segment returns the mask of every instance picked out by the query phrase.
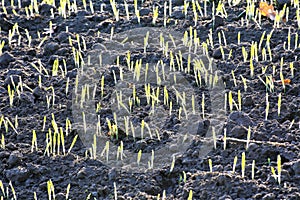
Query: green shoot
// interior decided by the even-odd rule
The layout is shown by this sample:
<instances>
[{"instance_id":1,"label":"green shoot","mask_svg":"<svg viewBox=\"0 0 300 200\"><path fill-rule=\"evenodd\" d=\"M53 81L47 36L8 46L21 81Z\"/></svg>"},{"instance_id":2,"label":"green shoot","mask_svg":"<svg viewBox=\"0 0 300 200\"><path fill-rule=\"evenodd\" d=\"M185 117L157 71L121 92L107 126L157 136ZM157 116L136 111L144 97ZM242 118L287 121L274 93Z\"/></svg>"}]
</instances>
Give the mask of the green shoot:
<instances>
[{"instance_id":1,"label":"green shoot","mask_svg":"<svg viewBox=\"0 0 300 200\"><path fill-rule=\"evenodd\" d=\"M277 157L277 164L278 178L278 182L280 185L281 181L281 170L282 172L281 163L281 157L279 154Z\"/></svg>"},{"instance_id":2,"label":"green shoot","mask_svg":"<svg viewBox=\"0 0 300 200\"><path fill-rule=\"evenodd\" d=\"M172 162L170 169L170 174L172 172L175 166L175 156L173 154L172 159L173 157Z\"/></svg>"},{"instance_id":3,"label":"green shoot","mask_svg":"<svg viewBox=\"0 0 300 200\"><path fill-rule=\"evenodd\" d=\"M242 167L242 178L244 178L246 164L245 153L244 151L242 154L241 169Z\"/></svg>"},{"instance_id":4,"label":"green shoot","mask_svg":"<svg viewBox=\"0 0 300 200\"><path fill-rule=\"evenodd\" d=\"M248 150L251 136L251 129L249 125L248 129L247 138L246 146L246 150Z\"/></svg>"},{"instance_id":5,"label":"green shoot","mask_svg":"<svg viewBox=\"0 0 300 200\"><path fill-rule=\"evenodd\" d=\"M68 155L70 153L75 144L77 140L78 135L76 135L73 139L73 140L67 153Z\"/></svg>"},{"instance_id":6,"label":"green shoot","mask_svg":"<svg viewBox=\"0 0 300 200\"><path fill-rule=\"evenodd\" d=\"M281 100L281 93L279 93L278 98L278 116L280 116Z\"/></svg>"},{"instance_id":7,"label":"green shoot","mask_svg":"<svg viewBox=\"0 0 300 200\"><path fill-rule=\"evenodd\" d=\"M191 190L189 191L188 200L192 200L193 198L193 191Z\"/></svg>"},{"instance_id":8,"label":"green shoot","mask_svg":"<svg viewBox=\"0 0 300 200\"><path fill-rule=\"evenodd\" d=\"M212 166L212 160L210 159L208 161L209 163L209 167L211 173L213 171Z\"/></svg>"},{"instance_id":9,"label":"green shoot","mask_svg":"<svg viewBox=\"0 0 300 200\"><path fill-rule=\"evenodd\" d=\"M137 162L138 166L139 166L142 154L142 150L139 150L137 157Z\"/></svg>"},{"instance_id":10,"label":"green shoot","mask_svg":"<svg viewBox=\"0 0 300 200\"><path fill-rule=\"evenodd\" d=\"M252 165L252 171L251 176L252 180L254 180L255 172L255 160L253 160Z\"/></svg>"},{"instance_id":11,"label":"green shoot","mask_svg":"<svg viewBox=\"0 0 300 200\"><path fill-rule=\"evenodd\" d=\"M269 105L270 107L268 99L268 93L266 93L266 103L265 116L265 120L267 120L269 111Z\"/></svg>"},{"instance_id":12,"label":"green shoot","mask_svg":"<svg viewBox=\"0 0 300 200\"><path fill-rule=\"evenodd\" d=\"M35 150L33 149L38 150L37 145L37 139L36 132L37 131L33 130L32 142L31 151L32 152Z\"/></svg>"}]
</instances>

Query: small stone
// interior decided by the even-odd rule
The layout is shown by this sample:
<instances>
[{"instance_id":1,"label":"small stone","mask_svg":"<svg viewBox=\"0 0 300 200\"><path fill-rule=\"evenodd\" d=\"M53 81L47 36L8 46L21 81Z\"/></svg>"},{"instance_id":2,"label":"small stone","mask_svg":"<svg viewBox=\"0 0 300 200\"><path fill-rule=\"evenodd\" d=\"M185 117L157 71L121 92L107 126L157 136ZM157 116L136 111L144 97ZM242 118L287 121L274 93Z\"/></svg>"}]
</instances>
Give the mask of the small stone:
<instances>
[{"instance_id":1,"label":"small stone","mask_svg":"<svg viewBox=\"0 0 300 200\"><path fill-rule=\"evenodd\" d=\"M53 54L59 49L59 45L55 42L49 42L51 43L47 43L44 47L44 55L48 55L48 56Z\"/></svg>"},{"instance_id":2,"label":"small stone","mask_svg":"<svg viewBox=\"0 0 300 200\"><path fill-rule=\"evenodd\" d=\"M40 4L38 8L39 10L39 14L47 16L50 16L51 14L51 10L52 8L53 12L55 11L55 7L49 4Z\"/></svg>"},{"instance_id":3,"label":"small stone","mask_svg":"<svg viewBox=\"0 0 300 200\"><path fill-rule=\"evenodd\" d=\"M185 17L184 12L183 14L181 10L176 11L172 12L172 13L171 17L175 19L184 19Z\"/></svg>"},{"instance_id":4,"label":"small stone","mask_svg":"<svg viewBox=\"0 0 300 200\"><path fill-rule=\"evenodd\" d=\"M215 48L217 49L214 49L212 56L213 58L217 59L221 59L222 57L222 53L220 48Z\"/></svg>"},{"instance_id":5,"label":"small stone","mask_svg":"<svg viewBox=\"0 0 300 200\"><path fill-rule=\"evenodd\" d=\"M275 195L273 193L269 193L269 194L264 195L262 199L263 200L274 200L275 199Z\"/></svg>"},{"instance_id":6,"label":"small stone","mask_svg":"<svg viewBox=\"0 0 300 200\"><path fill-rule=\"evenodd\" d=\"M243 105L247 106L251 106L254 105L254 102L252 97L250 96L246 96L243 100Z\"/></svg>"},{"instance_id":7,"label":"small stone","mask_svg":"<svg viewBox=\"0 0 300 200\"><path fill-rule=\"evenodd\" d=\"M108 174L108 177L109 181L115 180L118 174L118 173L115 168L114 168L110 169L110 170Z\"/></svg>"},{"instance_id":8,"label":"small stone","mask_svg":"<svg viewBox=\"0 0 300 200\"><path fill-rule=\"evenodd\" d=\"M277 0L276 3L277 3L279 7L283 7L285 3L286 4L289 5L291 2L291 0Z\"/></svg>"},{"instance_id":9,"label":"small stone","mask_svg":"<svg viewBox=\"0 0 300 200\"><path fill-rule=\"evenodd\" d=\"M70 35L71 34L66 32L62 32L58 34L56 38L57 38L57 40L61 43L66 43L70 40L68 40Z\"/></svg>"},{"instance_id":10,"label":"small stone","mask_svg":"<svg viewBox=\"0 0 300 200\"><path fill-rule=\"evenodd\" d=\"M19 181L17 182L23 182L27 179L28 179L30 175L29 171L25 168L21 167L17 167L9 170L5 170L4 173L7 179L13 182Z\"/></svg>"},{"instance_id":11,"label":"small stone","mask_svg":"<svg viewBox=\"0 0 300 200\"><path fill-rule=\"evenodd\" d=\"M230 131L229 135L232 137L242 139L246 137L247 135L247 131L244 127L240 126L236 126Z\"/></svg>"},{"instance_id":12,"label":"small stone","mask_svg":"<svg viewBox=\"0 0 300 200\"><path fill-rule=\"evenodd\" d=\"M175 6L180 6L184 5L184 0L172 0L172 7Z\"/></svg>"},{"instance_id":13,"label":"small stone","mask_svg":"<svg viewBox=\"0 0 300 200\"><path fill-rule=\"evenodd\" d=\"M79 179L83 179L87 177L86 169L84 166L77 174L77 178Z\"/></svg>"},{"instance_id":14,"label":"small stone","mask_svg":"<svg viewBox=\"0 0 300 200\"><path fill-rule=\"evenodd\" d=\"M4 85L6 86L10 85L11 87L16 86L17 86L20 80L20 76L18 75L10 75L12 76L7 76L5 80L4 81Z\"/></svg>"},{"instance_id":15,"label":"small stone","mask_svg":"<svg viewBox=\"0 0 300 200\"><path fill-rule=\"evenodd\" d=\"M9 64L10 63L14 61L15 61L15 59L13 55L7 52L4 52L0 57L0 68L4 68L8 66Z\"/></svg>"},{"instance_id":16,"label":"small stone","mask_svg":"<svg viewBox=\"0 0 300 200\"><path fill-rule=\"evenodd\" d=\"M21 94L20 97L20 101L23 103L31 105L34 104L34 97L32 93L28 92L25 92Z\"/></svg>"},{"instance_id":17,"label":"small stone","mask_svg":"<svg viewBox=\"0 0 300 200\"><path fill-rule=\"evenodd\" d=\"M44 96L45 94L45 90L44 92L43 88L39 87L35 87L37 88L34 88L33 92L33 96L38 99Z\"/></svg>"},{"instance_id":18,"label":"small stone","mask_svg":"<svg viewBox=\"0 0 300 200\"><path fill-rule=\"evenodd\" d=\"M298 160L292 163L292 168L294 171L296 175L300 176L300 159L298 159Z\"/></svg>"},{"instance_id":19,"label":"small stone","mask_svg":"<svg viewBox=\"0 0 300 200\"><path fill-rule=\"evenodd\" d=\"M23 155L19 152L17 151L13 151L9 157L7 163L10 168L15 166L21 163Z\"/></svg>"},{"instance_id":20,"label":"small stone","mask_svg":"<svg viewBox=\"0 0 300 200\"><path fill-rule=\"evenodd\" d=\"M253 122L251 118L245 113L239 111L235 111L231 113L230 112L229 119L233 122L234 122L239 125L246 126L244 127L248 127L254 124L253 123Z\"/></svg>"},{"instance_id":21,"label":"small stone","mask_svg":"<svg viewBox=\"0 0 300 200\"><path fill-rule=\"evenodd\" d=\"M224 18L223 18L219 16L215 16L214 22L213 26L215 26L213 28L215 29L219 27L219 26L223 26L224 24Z\"/></svg>"},{"instance_id":22,"label":"small stone","mask_svg":"<svg viewBox=\"0 0 300 200\"><path fill-rule=\"evenodd\" d=\"M144 16L148 15L151 11L151 10L147 8L144 8L140 10L140 16Z\"/></svg>"}]
</instances>

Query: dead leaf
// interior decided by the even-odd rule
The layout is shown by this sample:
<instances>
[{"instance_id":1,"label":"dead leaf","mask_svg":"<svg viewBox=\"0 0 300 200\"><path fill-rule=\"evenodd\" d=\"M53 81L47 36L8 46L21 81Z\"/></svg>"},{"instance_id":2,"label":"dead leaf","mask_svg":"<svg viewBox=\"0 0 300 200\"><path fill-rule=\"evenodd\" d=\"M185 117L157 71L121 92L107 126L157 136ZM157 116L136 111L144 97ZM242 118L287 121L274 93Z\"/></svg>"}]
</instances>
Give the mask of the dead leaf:
<instances>
[{"instance_id":1,"label":"dead leaf","mask_svg":"<svg viewBox=\"0 0 300 200\"><path fill-rule=\"evenodd\" d=\"M276 11L275 13L274 8L272 5L268 5L268 3L264 2L260 2L259 6L259 10L261 13L261 15L265 16L271 19L272 20L274 20L276 15Z\"/></svg>"}]
</instances>

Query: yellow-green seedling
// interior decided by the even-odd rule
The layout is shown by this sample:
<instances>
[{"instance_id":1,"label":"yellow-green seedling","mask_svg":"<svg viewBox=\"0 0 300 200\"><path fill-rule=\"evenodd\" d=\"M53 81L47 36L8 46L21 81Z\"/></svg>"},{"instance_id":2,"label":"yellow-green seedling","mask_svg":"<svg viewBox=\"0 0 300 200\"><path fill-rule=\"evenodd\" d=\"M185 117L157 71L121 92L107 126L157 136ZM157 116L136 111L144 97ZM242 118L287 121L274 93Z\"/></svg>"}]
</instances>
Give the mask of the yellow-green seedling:
<instances>
[{"instance_id":1,"label":"yellow-green seedling","mask_svg":"<svg viewBox=\"0 0 300 200\"><path fill-rule=\"evenodd\" d=\"M280 116L281 102L281 93L279 93L278 98L278 116Z\"/></svg>"},{"instance_id":2,"label":"yellow-green seedling","mask_svg":"<svg viewBox=\"0 0 300 200\"><path fill-rule=\"evenodd\" d=\"M170 174L172 172L175 166L175 163L176 159L174 154L172 157L172 162L170 168Z\"/></svg>"},{"instance_id":3,"label":"yellow-green seedling","mask_svg":"<svg viewBox=\"0 0 300 200\"><path fill-rule=\"evenodd\" d=\"M69 198L70 190L71 187L70 182L67 187L66 196L66 200L70 199Z\"/></svg>"},{"instance_id":4,"label":"yellow-green seedling","mask_svg":"<svg viewBox=\"0 0 300 200\"><path fill-rule=\"evenodd\" d=\"M204 117L205 107L205 96L203 92L202 95L202 100L201 104L202 110L202 117L204 120L205 115Z\"/></svg>"},{"instance_id":5,"label":"yellow-green seedling","mask_svg":"<svg viewBox=\"0 0 300 200\"><path fill-rule=\"evenodd\" d=\"M148 160L148 167L149 169L153 169L154 163L154 150L151 151L151 157L149 162Z\"/></svg>"},{"instance_id":6,"label":"yellow-green seedling","mask_svg":"<svg viewBox=\"0 0 300 200\"><path fill-rule=\"evenodd\" d=\"M8 124L9 126L10 124L10 126L16 134L20 134L18 132L11 121L10 121L8 117L5 117L5 120L4 125L6 125L7 127L4 128L6 128L6 132L8 132Z\"/></svg>"},{"instance_id":7,"label":"yellow-green seedling","mask_svg":"<svg viewBox=\"0 0 300 200\"><path fill-rule=\"evenodd\" d=\"M15 91L11 89L10 85L8 85L8 89L9 101L10 106L12 107L13 105L14 93Z\"/></svg>"},{"instance_id":8,"label":"yellow-green seedling","mask_svg":"<svg viewBox=\"0 0 300 200\"><path fill-rule=\"evenodd\" d=\"M104 148L101 153L101 156L104 156L104 152L106 155L106 160L108 163L109 155L109 141L106 141L106 144Z\"/></svg>"},{"instance_id":9,"label":"yellow-green seedling","mask_svg":"<svg viewBox=\"0 0 300 200\"><path fill-rule=\"evenodd\" d=\"M235 156L233 163L233 168L232 172L234 175L235 171L235 170L237 162L237 156Z\"/></svg>"},{"instance_id":10,"label":"yellow-green seedling","mask_svg":"<svg viewBox=\"0 0 300 200\"><path fill-rule=\"evenodd\" d=\"M37 143L37 139L36 132L34 129L32 132L32 137L31 152L35 151L34 150L35 148L36 152L38 150Z\"/></svg>"},{"instance_id":11,"label":"yellow-green seedling","mask_svg":"<svg viewBox=\"0 0 300 200\"><path fill-rule=\"evenodd\" d=\"M253 160L252 165L252 171L251 176L252 180L254 180L255 172L255 160Z\"/></svg>"},{"instance_id":12,"label":"yellow-green seedling","mask_svg":"<svg viewBox=\"0 0 300 200\"><path fill-rule=\"evenodd\" d=\"M127 21L129 21L130 17L129 19L129 13L128 4L126 0L124 0L124 4L125 8L126 16Z\"/></svg>"},{"instance_id":13,"label":"yellow-green seedling","mask_svg":"<svg viewBox=\"0 0 300 200\"><path fill-rule=\"evenodd\" d=\"M0 57L2 54L2 50L4 47L5 43L4 39L2 42L1 40L0 47Z\"/></svg>"},{"instance_id":14,"label":"yellow-green seedling","mask_svg":"<svg viewBox=\"0 0 300 200\"><path fill-rule=\"evenodd\" d=\"M5 149L5 139L4 134L1 134L0 148Z\"/></svg>"},{"instance_id":15,"label":"yellow-green seedling","mask_svg":"<svg viewBox=\"0 0 300 200\"><path fill-rule=\"evenodd\" d=\"M251 129L249 125L248 129L247 138L246 146L246 150L248 150L251 136Z\"/></svg>"},{"instance_id":16,"label":"yellow-green seedling","mask_svg":"<svg viewBox=\"0 0 300 200\"><path fill-rule=\"evenodd\" d=\"M243 152L242 155L241 167L242 173L242 178L244 178L245 172L246 163L245 152Z\"/></svg>"},{"instance_id":17,"label":"yellow-green seedling","mask_svg":"<svg viewBox=\"0 0 300 200\"><path fill-rule=\"evenodd\" d=\"M217 143L216 142L217 140L215 131L215 127L212 127L212 134L214 146L214 149L218 148L217 147Z\"/></svg>"},{"instance_id":18,"label":"yellow-green seedling","mask_svg":"<svg viewBox=\"0 0 300 200\"><path fill-rule=\"evenodd\" d=\"M281 173L282 169L281 164L281 157L279 154L277 157L277 164L278 178L278 183L281 184Z\"/></svg>"},{"instance_id":19,"label":"yellow-green seedling","mask_svg":"<svg viewBox=\"0 0 300 200\"><path fill-rule=\"evenodd\" d=\"M242 99L240 90L238 90L238 110L241 111L242 109Z\"/></svg>"},{"instance_id":20,"label":"yellow-green seedling","mask_svg":"<svg viewBox=\"0 0 300 200\"><path fill-rule=\"evenodd\" d=\"M210 172L214 171L213 170L212 165L212 160L210 158L208 161Z\"/></svg>"},{"instance_id":21,"label":"yellow-green seedling","mask_svg":"<svg viewBox=\"0 0 300 200\"><path fill-rule=\"evenodd\" d=\"M137 159L137 163L139 167L140 163L142 155L142 150L139 150L138 152Z\"/></svg>"},{"instance_id":22,"label":"yellow-green seedling","mask_svg":"<svg viewBox=\"0 0 300 200\"><path fill-rule=\"evenodd\" d=\"M118 199L117 192L117 187L115 181L114 184L114 200L117 200Z\"/></svg>"},{"instance_id":23,"label":"yellow-green seedling","mask_svg":"<svg viewBox=\"0 0 300 200\"><path fill-rule=\"evenodd\" d=\"M51 200L55 200L55 194L53 182L52 183L51 178L48 182L47 180L47 185L48 199Z\"/></svg>"},{"instance_id":24,"label":"yellow-green seedling","mask_svg":"<svg viewBox=\"0 0 300 200\"><path fill-rule=\"evenodd\" d=\"M13 196L12 200L13 198L13 200L17 200L17 198L16 193L11 181L10 180L9 185L10 186ZM7 189L7 193L8 195L8 191Z\"/></svg>"},{"instance_id":25,"label":"yellow-green seedling","mask_svg":"<svg viewBox=\"0 0 300 200\"><path fill-rule=\"evenodd\" d=\"M227 130L228 129L224 128L224 132L223 139L224 145L223 146L224 150L226 150L227 142Z\"/></svg>"},{"instance_id":26,"label":"yellow-green seedling","mask_svg":"<svg viewBox=\"0 0 300 200\"><path fill-rule=\"evenodd\" d=\"M191 190L189 191L188 200L192 200L193 198L193 191Z\"/></svg>"},{"instance_id":27,"label":"yellow-green seedling","mask_svg":"<svg viewBox=\"0 0 300 200\"><path fill-rule=\"evenodd\" d=\"M265 115L265 119L266 121L268 117L270 104L268 98L268 93L266 93L266 104Z\"/></svg>"},{"instance_id":28,"label":"yellow-green seedling","mask_svg":"<svg viewBox=\"0 0 300 200\"><path fill-rule=\"evenodd\" d=\"M70 153L76 142L78 137L78 135L76 135L73 139L69 149L67 153L68 155Z\"/></svg>"},{"instance_id":29,"label":"yellow-green seedling","mask_svg":"<svg viewBox=\"0 0 300 200\"><path fill-rule=\"evenodd\" d=\"M155 7L153 7L153 15L152 24L154 24L154 26L158 17L158 6Z\"/></svg>"}]
</instances>

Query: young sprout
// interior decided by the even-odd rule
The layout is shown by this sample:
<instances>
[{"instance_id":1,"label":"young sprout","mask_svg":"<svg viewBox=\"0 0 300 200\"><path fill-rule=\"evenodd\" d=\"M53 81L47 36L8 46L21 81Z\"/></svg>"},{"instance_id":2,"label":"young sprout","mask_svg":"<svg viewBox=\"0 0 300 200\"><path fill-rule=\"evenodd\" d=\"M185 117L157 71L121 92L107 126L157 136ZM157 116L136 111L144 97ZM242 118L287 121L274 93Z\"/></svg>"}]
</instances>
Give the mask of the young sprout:
<instances>
[{"instance_id":1,"label":"young sprout","mask_svg":"<svg viewBox=\"0 0 300 200\"><path fill-rule=\"evenodd\" d=\"M139 166L142 154L142 150L139 150L137 157L137 162L138 166Z\"/></svg>"},{"instance_id":2,"label":"young sprout","mask_svg":"<svg viewBox=\"0 0 300 200\"><path fill-rule=\"evenodd\" d=\"M163 16L164 22L164 27L166 27L167 23L167 0L164 4L164 18Z\"/></svg>"},{"instance_id":3,"label":"young sprout","mask_svg":"<svg viewBox=\"0 0 300 200\"><path fill-rule=\"evenodd\" d=\"M272 175L277 182L277 176L275 170L275 169L272 165L271 167L271 171Z\"/></svg>"},{"instance_id":4,"label":"young sprout","mask_svg":"<svg viewBox=\"0 0 300 200\"><path fill-rule=\"evenodd\" d=\"M66 200L70 199L69 198L70 188L71 187L70 182L67 187L66 196Z\"/></svg>"},{"instance_id":5,"label":"young sprout","mask_svg":"<svg viewBox=\"0 0 300 200\"><path fill-rule=\"evenodd\" d=\"M8 89L9 101L11 108L13 106L14 92L15 91L11 89L10 85L8 85Z\"/></svg>"},{"instance_id":6,"label":"young sprout","mask_svg":"<svg viewBox=\"0 0 300 200\"><path fill-rule=\"evenodd\" d=\"M90 5L91 13L94 14L94 9L92 0L90 0Z\"/></svg>"},{"instance_id":7,"label":"young sprout","mask_svg":"<svg viewBox=\"0 0 300 200\"><path fill-rule=\"evenodd\" d=\"M55 199L55 195L54 186L51 180L51 178L48 182L47 180L47 186L48 196L49 200Z\"/></svg>"},{"instance_id":8,"label":"young sprout","mask_svg":"<svg viewBox=\"0 0 300 200\"><path fill-rule=\"evenodd\" d=\"M204 119L205 103L205 96L203 92L202 95L202 100L201 104L202 110L202 118Z\"/></svg>"},{"instance_id":9,"label":"young sprout","mask_svg":"<svg viewBox=\"0 0 300 200\"><path fill-rule=\"evenodd\" d=\"M110 0L110 2L113 12L114 16L117 22L118 20L119 22L119 9L118 11L117 6L115 0Z\"/></svg>"},{"instance_id":10,"label":"young sprout","mask_svg":"<svg viewBox=\"0 0 300 200\"><path fill-rule=\"evenodd\" d=\"M254 60L250 59L250 76L253 77L254 75L254 68L253 61Z\"/></svg>"},{"instance_id":11,"label":"young sprout","mask_svg":"<svg viewBox=\"0 0 300 200\"><path fill-rule=\"evenodd\" d=\"M212 160L210 159L208 161L209 163L209 167L211 173L213 171L212 166Z\"/></svg>"},{"instance_id":12,"label":"young sprout","mask_svg":"<svg viewBox=\"0 0 300 200\"><path fill-rule=\"evenodd\" d=\"M128 5L126 0L124 0L124 3L126 15L126 18L129 22L129 14Z\"/></svg>"},{"instance_id":13,"label":"young sprout","mask_svg":"<svg viewBox=\"0 0 300 200\"><path fill-rule=\"evenodd\" d=\"M11 181L10 180L9 185L10 187L13 195L13 199L16 200L17 200L17 198L16 193ZM8 194L8 191L7 192Z\"/></svg>"},{"instance_id":14,"label":"young sprout","mask_svg":"<svg viewBox=\"0 0 300 200\"><path fill-rule=\"evenodd\" d=\"M189 2L185 1L184 2L183 9L182 13L183 12L186 17L187 15L189 4Z\"/></svg>"},{"instance_id":15,"label":"young sprout","mask_svg":"<svg viewBox=\"0 0 300 200\"><path fill-rule=\"evenodd\" d=\"M157 17L158 19L158 13L159 15L158 10L158 6L154 7L153 8L153 17L152 24L156 25L154 24L156 24Z\"/></svg>"},{"instance_id":16,"label":"young sprout","mask_svg":"<svg viewBox=\"0 0 300 200\"><path fill-rule=\"evenodd\" d=\"M277 164L278 178L278 182L280 185L281 181L281 170L282 172L281 163L281 157L279 154L277 157Z\"/></svg>"},{"instance_id":17,"label":"young sprout","mask_svg":"<svg viewBox=\"0 0 300 200\"><path fill-rule=\"evenodd\" d=\"M172 159L173 157L172 162L170 168L170 174L172 172L175 166L175 156L173 154Z\"/></svg>"},{"instance_id":18,"label":"young sprout","mask_svg":"<svg viewBox=\"0 0 300 200\"><path fill-rule=\"evenodd\" d=\"M251 176L252 180L254 180L255 172L255 160L253 160L252 165L252 171Z\"/></svg>"},{"instance_id":19,"label":"young sprout","mask_svg":"<svg viewBox=\"0 0 300 200\"><path fill-rule=\"evenodd\" d=\"M238 101L239 111L243 110L242 109L242 99L241 101L242 97L241 99L241 93L239 89L238 92Z\"/></svg>"},{"instance_id":20,"label":"young sprout","mask_svg":"<svg viewBox=\"0 0 300 200\"><path fill-rule=\"evenodd\" d=\"M214 148L215 150L217 148L216 143L217 137L216 139L215 127L212 127L212 134L213 138Z\"/></svg>"},{"instance_id":21,"label":"young sprout","mask_svg":"<svg viewBox=\"0 0 300 200\"><path fill-rule=\"evenodd\" d=\"M233 108L233 102L232 91L229 91L228 97L229 109L230 107L230 112L232 112Z\"/></svg>"},{"instance_id":22,"label":"young sprout","mask_svg":"<svg viewBox=\"0 0 300 200\"><path fill-rule=\"evenodd\" d=\"M278 98L278 116L280 116L281 100L281 93L279 93Z\"/></svg>"},{"instance_id":23,"label":"young sprout","mask_svg":"<svg viewBox=\"0 0 300 200\"><path fill-rule=\"evenodd\" d=\"M1 57L3 46L4 48L5 43L4 39L0 44L0 55Z\"/></svg>"},{"instance_id":24,"label":"young sprout","mask_svg":"<svg viewBox=\"0 0 300 200\"><path fill-rule=\"evenodd\" d=\"M3 149L5 149L5 139L3 133L1 136L0 147Z\"/></svg>"},{"instance_id":25,"label":"young sprout","mask_svg":"<svg viewBox=\"0 0 300 200\"><path fill-rule=\"evenodd\" d=\"M34 129L33 131L32 134L33 132L32 141L31 152L35 151L34 150L34 147L37 151L38 150L37 145L37 139L36 132Z\"/></svg>"},{"instance_id":26,"label":"young sprout","mask_svg":"<svg viewBox=\"0 0 300 200\"><path fill-rule=\"evenodd\" d=\"M247 82L246 78L245 78L241 75L240 75L242 79L244 87L244 91L246 92L247 90Z\"/></svg>"},{"instance_id":27,"label":"young sprout","mask_svg":"<svg viewBox=\"0 0 300 200\"><path fill-rule=\"evenodd\" d=\"M78 137L78 135L76 135L73 139L73 140L67 153L68 155L70 153L76 142Z\"/></svg>"},{"instance_id":28,"label":"young sprout","mask_svg":"<svg viewBox=\"0 0 300 200\"><path fill-rule=\"evenodd\" d=\"M189 191L188 200L192 200L193 198L193 191L191 190Z\"/></svg>"},{"instance_id":29,"label":"young sprout","mask_svg":"<svg viewBox=\"0 0 300 200\"><path fill-rule=\"evenodd\" d=\"M101 93L101 98L103 98L104 92L104 76L102 76L101 79L101 87L100 85Z\"/></svg>"},{"instance_id":30,"label":"young sprout","mask_svg":"<svg viewBox=\"0 0 300 200\"><path fill-rule=\"evenodd\" d=\"M241 169L242 167L242 178L244 178L246 164L245 153L244 151L242 154Z\"/></svg>"},{"instance_id":31,"label":"young sprout","mask_svg":"<svg viewBox=\"0 0 300 200\"><path fill-rule=\"evenodd\" d=\"M117 189L115 181L113 184L114 186L114 200L117 200L118 198L117 193Z\"/></svg>"},{"instance_id":32,"label":"young sprout","mask_svg":"<svg viewBox=\"0 0 300 200\"><path fill-rule=\"evenodd\" d=\"M224 134L223 138L224 144L224 150L226 150L227 140L227 130L228 129L224 128Z\"/></svg>"},{"instance_id":33,"label":"young sprout","mask_svg":"<svg viewBox=\"0 0 300 200\"><path fill-rule=\"evenodd\" d=\"M265 120L267 120L269 111L269 104L268 97L268 93L266 93L266 103L265 116Z\"/></svg>"},{"instance_id":34,"label":"young sprout","mask_svg":"<svg viewBox=\"0 0 300 200\"><path fill-rule=\"evenodd\" d=\"M242 48L242 53L244 62L248 61L247 60L248 54L244 46Z\"/></svg>"},{"instance_id":35,"label":"young sprout","mask_svg":"<svg viewBox=\"0 0 300 200\"><path fill-rule=\"evenodd\" d=\"M251 136L251 129L249 125L248 129L247 138L246 146L246 150L248 150Z\"/></svg>"}]
</instances>

